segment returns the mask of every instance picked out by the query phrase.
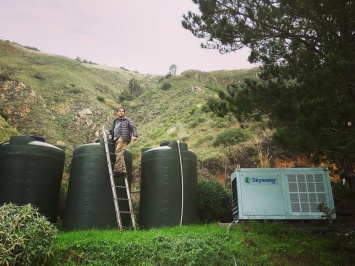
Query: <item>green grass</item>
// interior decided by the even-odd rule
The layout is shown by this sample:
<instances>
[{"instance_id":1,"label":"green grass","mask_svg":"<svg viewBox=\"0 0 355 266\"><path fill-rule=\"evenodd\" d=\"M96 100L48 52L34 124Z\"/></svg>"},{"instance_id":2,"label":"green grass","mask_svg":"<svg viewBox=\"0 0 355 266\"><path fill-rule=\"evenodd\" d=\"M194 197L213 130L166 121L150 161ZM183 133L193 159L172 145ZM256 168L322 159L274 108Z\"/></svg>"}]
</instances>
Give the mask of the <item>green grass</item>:
<instances>
[{"instance_id":1,"label":"green grass","mask_svg":"<svg viewBox=\"0 0 355 266\"><path fill-rule=\"evenodd\" d=\"M48 265L196 265L343 265L351 265L353 258L355 236L353 232L347 233L335 231L325 234L307 232L303 230L292 228L288 224L276 223L251 222L236 226L227 226L221 227L216 224L198 225L154 229L143 231L94 230L67 232L60 232L54 244L54 258Z\"/></svg>"}]
</instances>

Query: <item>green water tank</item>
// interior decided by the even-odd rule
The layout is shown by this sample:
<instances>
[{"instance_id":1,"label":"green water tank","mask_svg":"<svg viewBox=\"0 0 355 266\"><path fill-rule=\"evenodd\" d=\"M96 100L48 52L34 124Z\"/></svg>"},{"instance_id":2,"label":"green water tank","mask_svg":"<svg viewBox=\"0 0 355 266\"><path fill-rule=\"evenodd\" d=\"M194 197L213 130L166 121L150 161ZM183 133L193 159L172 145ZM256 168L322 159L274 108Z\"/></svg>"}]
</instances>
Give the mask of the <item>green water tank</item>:
<instances>
[{"instance_id":1,"label":"green water tank","mask_svg":"<svg viewBox=\"0 0 355 266\"><path fill-rule=\"evenodd\" d=\"M197 159L196 154L188 150L187 144L174 141L167 145L142 151L141 168L140 204L139 209L139 226L143 229L155 228L169 226L184 225L191 224L197 221L198 217L197 206Z\"/></svg>"},{"instance_id":2,"label":"green water tank","mask_svg":"<svg viewBox=\"0 0 355 266\"><path fill-rule=\"evenodd\" d=\"M94 228L103 229L114 228L118 228L114 205L104 142L102 138L99 143L95 143L82 145L75 148L73 154L67 198L64 212L63 225L64 230L82 230ZM132 177L132 161L133 157L131 152L126 150L124 154L129 184L131 183ZM109 139L109 145L110 157L112 164L115 162L114 143ZM129 214L122 214L121 218L123 226L130 227L131 223ZM126 188L117 188L117 198L127 198ZM123 177L115 177L115 186L124 186L125 184ZM127 201L124 202L120 201L120 211L129 211L129 206Z\"/></svg>"},{"instance_id":3,"label":"green water tank","mask_svg":"<svg viewBox=\"0 0 355 266\"><path fill-rule=\"evenodd\" d=\"M56 221L58 214L58 206L60 189L64 166L65 154L65 148L61 148L41 141L37 141L33 138L29 136L11 136L10 141L0 145L0 205L11 202L18 205L31 204L38 208L39 212L46 217L52 222Z\"/></svg>"}]
</instances>

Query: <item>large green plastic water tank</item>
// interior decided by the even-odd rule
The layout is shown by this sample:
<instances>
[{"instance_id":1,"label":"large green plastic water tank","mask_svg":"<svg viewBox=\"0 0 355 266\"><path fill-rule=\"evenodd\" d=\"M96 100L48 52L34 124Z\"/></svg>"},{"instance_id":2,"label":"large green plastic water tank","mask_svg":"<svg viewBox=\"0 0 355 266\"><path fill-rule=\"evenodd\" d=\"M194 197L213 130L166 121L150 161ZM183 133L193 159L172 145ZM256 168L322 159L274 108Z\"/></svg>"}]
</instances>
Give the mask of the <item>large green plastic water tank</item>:
<instances>
[{"instance_id":1,"label":"large green plastic water tank","mask_svg":"<svg viewBox=\"0 0 355 266\"><path fill-rule=\"evenodd\" d=\"M56 221L58 214L58 204L64 165L65 155L65 149L43 142L34 139L28 136L12 136L9 142L0 145L0 204L8 203L12 202L18 205L31 204L38 208L39 212L46 217L52 222Z\"/></svg>"},{"instance_id":2,"label":"large green plastic water tank","mask_svg":"<svg viewBox=\"0 0 355 266\"><path fill-rule=\"evenodd\" d=\"M74 149L67 198L64 212L63 227L66 230L81 230L93 228L107 229L108 228L118 228L110 180L105 150L104 142L102 138L99 143L95 143L82 145ZM126 149L124 154L129 184L132 179L132 153ZM109 143L110 157L112 164L115 162L114 143L108 139ZM129 214L122 214L121 217L123 226L131 227ZM127 198L126 188L117 188L117 194L118 198ZM115 177L115 186L124 186L125 184L123 177ZM120 211L129 211L128 201L120 202Z\"/></svg>"},{"instance_id":3,"label":"large green plastic water tank","mask_svg":"<svg viewBox=\"0 0 355 266\"><path fill-rule=\"evenodd\" d=\"M141 178L139 216L139 226L144 229L155 228L167 226L184 225L193 223L198 219L197 206L197 158L194 152L189 151L186 143L172 142L168 145L142 151L141 170Z\"/></svg>"}]
</instances>

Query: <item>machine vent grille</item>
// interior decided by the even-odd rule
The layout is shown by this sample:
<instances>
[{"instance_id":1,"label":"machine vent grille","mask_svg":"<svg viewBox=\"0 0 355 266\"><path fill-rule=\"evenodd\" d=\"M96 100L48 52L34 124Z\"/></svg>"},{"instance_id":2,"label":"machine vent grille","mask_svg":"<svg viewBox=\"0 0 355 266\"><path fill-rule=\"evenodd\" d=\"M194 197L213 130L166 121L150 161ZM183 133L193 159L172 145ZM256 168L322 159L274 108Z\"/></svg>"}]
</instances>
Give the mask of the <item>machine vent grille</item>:
<instances>
[{"instance_id":1,"label":"machine vent grille","mask_svg":"<svg viewBox=\"0 0 355 266\"><path fill-rule=\"evenodd\" d=\"M238 216L239 214L238 204L238 200L237 183L237 179L233 179L235 180L232 180L232 208L233 214L234 216Z\"/></svg>"},{"instance_id":2,"label":"machine vent grille","mask_svg":"<svg viewBox=\"0 0 355 266\"><path fill-rule=\"evenodd\" d=\"M326 193L324 184L323 175L319 174L286 174L288 182L289 197L291 205L291 212L301 212L305 213L314 212L319 212L317 208L320 203L326 203Z\"/></svg>"}]
</instances>

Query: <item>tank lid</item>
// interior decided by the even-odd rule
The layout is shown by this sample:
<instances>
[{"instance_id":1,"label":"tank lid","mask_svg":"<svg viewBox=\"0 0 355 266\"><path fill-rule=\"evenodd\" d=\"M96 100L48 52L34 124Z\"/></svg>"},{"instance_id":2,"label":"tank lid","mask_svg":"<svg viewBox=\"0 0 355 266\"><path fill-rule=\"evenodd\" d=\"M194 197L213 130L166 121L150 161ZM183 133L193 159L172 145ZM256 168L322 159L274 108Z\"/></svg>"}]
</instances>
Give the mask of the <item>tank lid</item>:
<instances>
[{"instance_id":1,"label":"tank lid","mask_svg":"<svg viewBox=\"0 0 355 266\"><path fill-rule=\"evenodd\" d=\"M9 144L12 145L26 145L30 142L35 140L29 136L11 136Z\"/></svg>"},{"instance_id":2,"label":"tank lid","mask_svg":"<svg viewBox=\"0 0 355 266\"><path fill-rule=\"evenodd\" d=\"M83 144L75 146L75 149L78 149L89 146L89 147L92 146L102 146L101 143L85 143L87 144Z\"/></svg>"},{"instance_id":3,"label":"tank lid","mask_svg":"<svg viewBox=\"0 0 355 266\"><path fill-rule=\"evenodd\" d=\"M46 143L41 141L32 141L28 143L28 145L39 146L43 147L50 148L62 151L64 150L60 148L51 144Z\"/></svg>"},{"instance_id":4,"label":"tank lid","mask_svg":"<svg viewBox=\"0 0 355 266\"><path fill-rule=\"evenodd\" d=\"M162 146L160 147L152 148L145 151L143 153L154 151L161 150L169 150L173 149L169 146Z\"/></svg>"},{"instance_id":5,"label":"tank lid","mask_svg":"<svg viewBox=\"0 0 355 266\"><path fill-rule=\"evenodd\" d=\"M32 134L28 136L30 136L30 137L37 141L46 142L45 138L42 136L37 135L33 134Z\"/></svg>"},{"instance_id":6,"label":"tank lid","mask_svg":"<svg viewBox=\"0 0 355 266\"><path fill-rule=\"evenodd\" d=\"M180 149L180 151L188 151L188 147L187 143L186 143L175 141L172 142L167 145L173 149L177 149L176 150Z\"/></svg>"},{"instance_id":7,"label":"tank lid","mask_svg":"<svg viewBox=\"0 0 355 266\"><path fill-rule=\"evenodd\" d=\"M162 146L166 146L170 144L170 143L174 141L164 141L159 145Z\"/></svg>"},{"instance_id":8,"label":"tank lid","mask_svg":"<svg viewBox=\"0 0 355 266\"><path fill-rule=\"evenodd\" d=\"M51 144L40 141L34 140L32 137L28 136L11 136L10 140L8 144L11 145L28 145L39 146L53 149L57 150L64 151L64 150L58 147Z\"/></svg>"}]
</instances>

